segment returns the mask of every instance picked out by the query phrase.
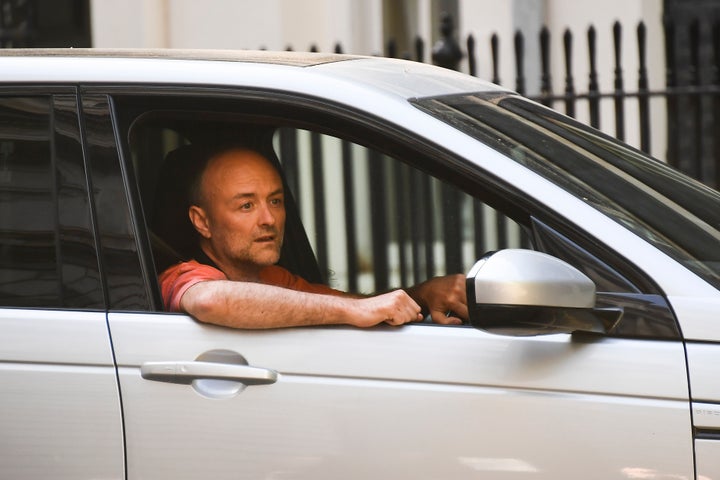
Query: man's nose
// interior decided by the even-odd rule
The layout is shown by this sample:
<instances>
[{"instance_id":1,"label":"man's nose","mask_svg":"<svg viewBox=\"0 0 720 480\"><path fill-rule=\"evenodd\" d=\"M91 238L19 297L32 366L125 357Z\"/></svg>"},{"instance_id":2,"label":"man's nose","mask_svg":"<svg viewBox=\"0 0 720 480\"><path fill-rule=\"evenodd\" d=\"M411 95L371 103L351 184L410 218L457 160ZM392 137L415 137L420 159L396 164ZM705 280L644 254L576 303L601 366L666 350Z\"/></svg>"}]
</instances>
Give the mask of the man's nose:
<instances>
[{"instance_id":1,"label":"man's nose","mask_svg":"<svg viewBox=\"0 0 720 480\"><path fill-rule=\"evenodd\" d=\"M260 209L259 216L259 223L262 225L275 225L276 221L275 213L271 207L268 203L263 203Z\"/></svg>"}]
</instances>

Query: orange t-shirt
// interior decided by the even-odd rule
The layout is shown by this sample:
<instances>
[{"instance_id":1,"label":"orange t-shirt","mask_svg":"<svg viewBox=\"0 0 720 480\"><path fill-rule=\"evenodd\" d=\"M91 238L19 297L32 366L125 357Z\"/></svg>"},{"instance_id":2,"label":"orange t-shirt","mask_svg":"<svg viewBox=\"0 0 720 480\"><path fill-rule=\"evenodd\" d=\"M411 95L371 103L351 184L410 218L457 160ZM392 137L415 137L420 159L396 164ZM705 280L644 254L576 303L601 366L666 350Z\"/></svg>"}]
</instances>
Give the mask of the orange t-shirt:
<instances>
[{"instance_id":1,"label":"orange t-shirt","mask_svg":"<svg viewBox=\"0 0 720 480\"><path fill-rule=\"evenodd\" d=\"M192 286L202 281L215 280L227 280L226 276L220 269L193 260L173 265L160 274L159 279L164 306L167 311L180 312L180 300L185 292ZM322 294L337 295L342 293L322 284L313 284L277 265L273 265L263 268L260 273L260 282L262 283L304 292Z\"/></svg>"}]
</instances>

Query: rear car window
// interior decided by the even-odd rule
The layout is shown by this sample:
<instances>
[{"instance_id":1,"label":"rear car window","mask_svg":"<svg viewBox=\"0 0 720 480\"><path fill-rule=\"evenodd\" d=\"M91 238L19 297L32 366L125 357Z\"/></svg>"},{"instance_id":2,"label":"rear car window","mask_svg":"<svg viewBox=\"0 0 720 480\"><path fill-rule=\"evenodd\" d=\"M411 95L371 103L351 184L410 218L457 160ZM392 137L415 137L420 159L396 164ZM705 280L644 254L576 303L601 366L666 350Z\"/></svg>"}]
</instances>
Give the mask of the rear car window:
<instances>
[{"instance_id":1,"label":"rear car window","mask_svg":"<svg viewBox=\"0 0 720 480\"><path fill-rule=\"evenodd\" d=\"M45 96L0 96L0 306L70 308L100 308L104 305L92 232L75 97L71 95Z\"/></svg>"}]
</instances>

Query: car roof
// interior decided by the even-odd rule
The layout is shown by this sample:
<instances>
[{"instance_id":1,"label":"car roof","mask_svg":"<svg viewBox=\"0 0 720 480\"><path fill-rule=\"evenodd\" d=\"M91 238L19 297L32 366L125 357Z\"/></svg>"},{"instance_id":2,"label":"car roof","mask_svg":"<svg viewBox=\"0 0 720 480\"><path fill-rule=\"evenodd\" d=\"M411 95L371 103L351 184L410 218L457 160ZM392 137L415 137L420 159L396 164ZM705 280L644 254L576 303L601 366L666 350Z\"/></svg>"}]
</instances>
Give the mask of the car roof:
<instances>
[{"instance_id":1,"label":"car roof","mask_svg":"<svg viewBox=\"0 0 720 480\"><path fill-rule=\"evenodd\" d=\"M138 49L0 49L0 84L11 82L36 83L70 82L75 83L154 83L251 86L297 91L306 90L320 94L346 86L365 88L404 98L435 96L465 92L500 91L500 87L476 78L450 70L414 61L376 57L328 53L255 51L246 50ZM311 88L316 83L321 90Z\"/></svg>"},{"instance_id":2,"label":"car roof","mask_svg":"<svg viewBox=\"0 0 720 480\"><path fill-rule=\"evenodd\" d=\"M42 57L91 58L124 58L157 59L195 60L260 63L300 66L310 66L324 63L340 61L355 57L350 55L284 51L271 52L267 51L235 50L185 49L105 49L83 48L44 48L39 49L0 49L0 57Z\"/></svg>"}]
</instances>

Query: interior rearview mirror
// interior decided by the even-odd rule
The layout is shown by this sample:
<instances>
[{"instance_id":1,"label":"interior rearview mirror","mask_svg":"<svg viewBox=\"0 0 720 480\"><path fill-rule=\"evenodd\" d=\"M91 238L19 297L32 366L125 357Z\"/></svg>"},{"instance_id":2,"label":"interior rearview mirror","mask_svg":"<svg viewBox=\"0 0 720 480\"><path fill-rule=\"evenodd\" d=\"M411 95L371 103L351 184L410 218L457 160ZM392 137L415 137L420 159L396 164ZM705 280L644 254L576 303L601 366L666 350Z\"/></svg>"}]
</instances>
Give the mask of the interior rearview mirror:
<instances>
[{"instance_id":1,"label":"interior rearview mirror","mask_svg":"<svg viewBox=\"0 0 720 480\"><path fill-rule=\"evenodd\" d=\"M586 275L562 260L540 252L522 249L507 249L487 254L472 267L467 276L466 283L470 322L475 328L498 334L521 336L562 333L582 332L611 333L622 316L622 310L615 308L595 308L596 286Z\"/></svg>"}]
</instances>

